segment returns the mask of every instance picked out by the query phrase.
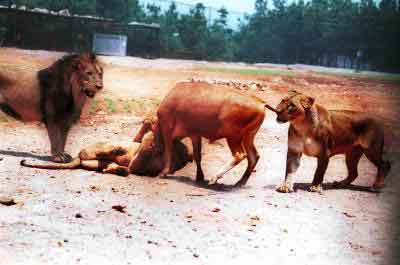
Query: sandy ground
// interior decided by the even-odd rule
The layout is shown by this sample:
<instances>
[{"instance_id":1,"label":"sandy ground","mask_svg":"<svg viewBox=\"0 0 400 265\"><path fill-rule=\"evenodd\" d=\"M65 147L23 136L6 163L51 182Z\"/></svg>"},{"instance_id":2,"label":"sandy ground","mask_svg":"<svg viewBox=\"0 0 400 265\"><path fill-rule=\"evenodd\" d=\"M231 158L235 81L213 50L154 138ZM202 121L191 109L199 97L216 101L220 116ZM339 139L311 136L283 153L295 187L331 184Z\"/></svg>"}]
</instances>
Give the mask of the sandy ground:
<instances>
[{"instance_id":1,"label":"sandy ground","mask_svg":"<svg viewBox=\"0 0 400 265\"><path fill-rule=\"evenodd\" d=\"M274 189L283 180L286 158L287 126L275 123L275 115L269 112L256 139L256 145L262 157L245 188L232 190L228 187L239 179L246 166L245 162L224 177L222 182L228 186L220 191L198 186L193 182L196 167L192 164L166 179L132 176L127 178L79 170L54 171L24 168L18 165L21 159L39 158L48 155L49 143L43 125L22 123L14 121L0 122L0 195L14 198L17 204L9 207L0 205L0 264L218 264L225 262L232 264L368 264L399 264L400 260L394 244L400 237L396 224L400 216L398 209L399 191L399 126L397 122L400 103L400 84L394 82L320 75L310 70L293 69L294 77L249 75L230 73L213 73L202 70L201 66L252 68L256 66L171 60L147 60L134 58L101 57L105 70L105 91L96 97L99 102L110 97L116 105L127 100L141 100L143 108L129 113L122 111L109 112L99 103L95 112L87 111L79 124L72 128L66 150L75 155L84 146L101 140L112 141L130 140L140 125L141 116L149 106L155 106L176 82L190 78L213 80L255 81L263 84L263 90L247 90L242 93L253 93L273 105L278 103L288 89L298 89L316 97L318 102L330 108L341 108L367 111L383 119L387 127L387 156L394 164L383 193L371 193L368 188L374 181L376 169L363 157L359 166L359 177L349 189L340 190L326 189L322 195L306 192L316 166L315 158L304 157L296 179L296 192L291 194L279 194ZM0 53L0 65L13 64L36 70L59 57L61 53L23 51L4 48ZM203 169L209 178L231 157L224 140L209 144L203 140ZM343 156L332 157L325 179L326 183L343 179L347 174ZM126 206L125 214L112 209L116 205Z\"/></svg>"}]
</instances>

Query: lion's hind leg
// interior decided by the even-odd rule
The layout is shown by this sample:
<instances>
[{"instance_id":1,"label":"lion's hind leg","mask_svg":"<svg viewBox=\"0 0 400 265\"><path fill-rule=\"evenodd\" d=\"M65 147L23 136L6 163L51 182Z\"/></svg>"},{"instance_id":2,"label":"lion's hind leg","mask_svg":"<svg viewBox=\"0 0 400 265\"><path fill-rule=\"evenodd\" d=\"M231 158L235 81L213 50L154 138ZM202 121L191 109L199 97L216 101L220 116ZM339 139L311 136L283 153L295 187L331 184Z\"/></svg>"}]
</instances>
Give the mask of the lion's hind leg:
<instances>
[{"instance_id":1,"label":"lion's hind leg","mask_svg":"<svg viewBox=\"0 0 400 265\"><path fill-rule=\"evenodd\" d=\"M344 188L351 184L358 176L358 164L361 157L363 153L363 151L361 147L357 147L355 148L354 148L346 154L346 164L348 171L348 177L345 179L339 182L334 182L333 184L335 188Z\"/></svg>"},{"instance_id":2,"label":"lion's hind leg","mask_svg":"<svg viewBox=\"0 0 400 265\"><path fill-rule=\"evenodd\" d=\"M102 149L96 151L96 155L97 159L104 159L113 160L115 157L124 155L128 153L128 151L126 147L119 145L104 145Z\"/></svg>"},{"instance_id":3,"label":"lion's hind leg","mask_svg":"<svg viewBox=\"0 0 400 265\"><path fill-rule=\"evenodd\" d=\"M81 161L81 167L84 169L92 171L102 171L106 166L98 160L85 160Z\"/></svg>"},{"instance_id":4,"label":"lion's hind leg","mask_svg":"<svg viewBox=\"0 0 400 265\"><path fill-rule=\"evenodd\" d=\"M370 149L365 150L365 154L369 161L370 160L377 168L377 173L375 181L372 187L373 190L377 190L377 191L383 188L385 184L384 181L390 170L391 166L390 162L388 161L383 160L383 156L382 151L380 152L374 148L370 148Z\"/></svg>"},{"instance_id":5,"label":"lion's hind leg","mask_svg":"<svg viewBox=\"0 0 400 265\"><path fill-rule=\"evenodd\" d=\"M383 159L384 141L384 133L382 125L378 123L374 122L369 126L367 131L361 136L361 145L364 149L364 153L368 159L377 167L377 172L376 179L371 189L377 191L384 187L384 183L385 179L389 172L391 167L390 162Z\"/></svg>"}]
</instances>

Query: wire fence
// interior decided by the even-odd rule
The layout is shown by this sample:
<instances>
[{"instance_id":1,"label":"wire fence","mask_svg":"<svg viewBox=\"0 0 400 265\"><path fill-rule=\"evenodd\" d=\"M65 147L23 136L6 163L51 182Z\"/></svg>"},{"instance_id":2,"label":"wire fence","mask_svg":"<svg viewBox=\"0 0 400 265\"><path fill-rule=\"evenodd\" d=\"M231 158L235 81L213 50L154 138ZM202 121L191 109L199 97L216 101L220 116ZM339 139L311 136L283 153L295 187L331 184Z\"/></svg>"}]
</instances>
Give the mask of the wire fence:
<instances>
[{"instance_id":1,"label":"wire fence","mask_svg":"<svg viewBox=\"0 0 400 265\"><path fill-rule=\"evenodd\" d=\"M95 33L120 34L128 37L127 55L147 57L156 57L161 56L194 59L205 59L206 55L193 48L181 48L181 50L172 50L164 48L169 44L160 44L160 28L145 27L139 23L136 25L126 25L102 18L95 13L81 16L76 16L73 12L72 3L66 6L62 6L63 10L49 10L45 9L41 6L35 7L31 6L25 7L21 4L15 6L16 1L0 0L0 36L0 46L12 46L30 49L40 49L80 52L92 50L92 40ZM176 1L172 0L140 0L139 3L145 12L149 12L147 6L154 5L160 8L160 14L165 13L173 3L176 5L176 10L179 15L188 14L196 7L196 0L190 3L184 2L185 0ZM244 19L246 13L225 8L228 12L227 19L227 26L233 29L237 29L239 25L239 21ZM204 6L204 14L210 26L216 19L220 17L219 10L223 7ZM13 8L6 8L11 4ZM67 15L60 12L67 12ZM38 9L32 13L33 9Z\"/></svg>"}]
</instances>

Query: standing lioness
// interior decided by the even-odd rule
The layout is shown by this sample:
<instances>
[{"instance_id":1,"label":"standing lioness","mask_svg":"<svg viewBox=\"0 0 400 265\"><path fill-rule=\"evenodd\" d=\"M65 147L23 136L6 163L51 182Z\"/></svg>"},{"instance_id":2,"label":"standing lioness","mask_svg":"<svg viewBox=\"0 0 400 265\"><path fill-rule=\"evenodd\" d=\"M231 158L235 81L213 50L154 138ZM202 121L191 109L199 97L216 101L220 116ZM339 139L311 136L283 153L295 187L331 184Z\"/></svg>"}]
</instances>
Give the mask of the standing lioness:
<instances>
[{"instance_id":1,"label":"standing lioness","mask_svg":"<svg viewBox=\"0 0 400 265\"><path fill-rule=\"evenodd\" d=\"M276 190L286 193L293 191L293 187L292 178L299 166L302 154L318 158L318 165L314 177L310 191L315 192L321 192L323 179L326 170L329 162L329 158L337 154L345 154L348 171L348 177L344 180L339 182L335 182L335 187L345 187L352 183L358 176L357 167L359 161L363 153L376 166L378 170L373 189L381 189L384 185L384 180L390 169L390 163L383 160L382 156L384 143L384 134L382 124L373 118L362 113L344 110L328 110L321 106L314 103L314 98L302 94L295 91L291 91L288 96L284 98L276 108L277 117L277 121L281 123L290 122L288 137L288 147L286 173L284 183Z\"/></svg>"}]
</instances>

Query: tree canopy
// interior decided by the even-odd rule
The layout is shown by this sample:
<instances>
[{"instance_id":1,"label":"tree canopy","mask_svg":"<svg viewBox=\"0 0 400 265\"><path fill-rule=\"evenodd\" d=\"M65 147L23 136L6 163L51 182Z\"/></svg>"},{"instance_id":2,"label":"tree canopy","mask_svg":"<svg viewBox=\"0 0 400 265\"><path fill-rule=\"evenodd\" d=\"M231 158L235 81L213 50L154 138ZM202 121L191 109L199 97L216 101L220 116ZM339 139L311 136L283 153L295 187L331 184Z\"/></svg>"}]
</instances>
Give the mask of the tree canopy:
<instances>
[{"instance_id":1,"label":"tree canopy","mask_svg":"<svg viewBox=\"0 0 400 265\"><path fill-rule=\"evenodd\" d=\"M144 6L137 0L13 0L14 4L32 7L42 7L54 10L68 8L74 14L92 14L111 18L120 22L136 21L150 23L159 23L161 27L160 37L163 55L167 56L189 51L197 58L212 60L283 63L302 63L335 66L339 56L355 59L357 51L362 51L363 58L373 69L389 71L400 71L400 14L399 3L394 0L383 0L379 2L372 0L312 0L308 1L300 0L289 3L285 0L271 0L272 8L266 0L255 0L255 10L253 14L249 14L241 21L238 29L232 30L228 24L229 10L222 7L218 12L218 17L210 21L206 15L206 7L199 2L185 14L179 14L176 4L172 3L165 12L158 6L153 4Z\"/></svg>"}]
</instances>

